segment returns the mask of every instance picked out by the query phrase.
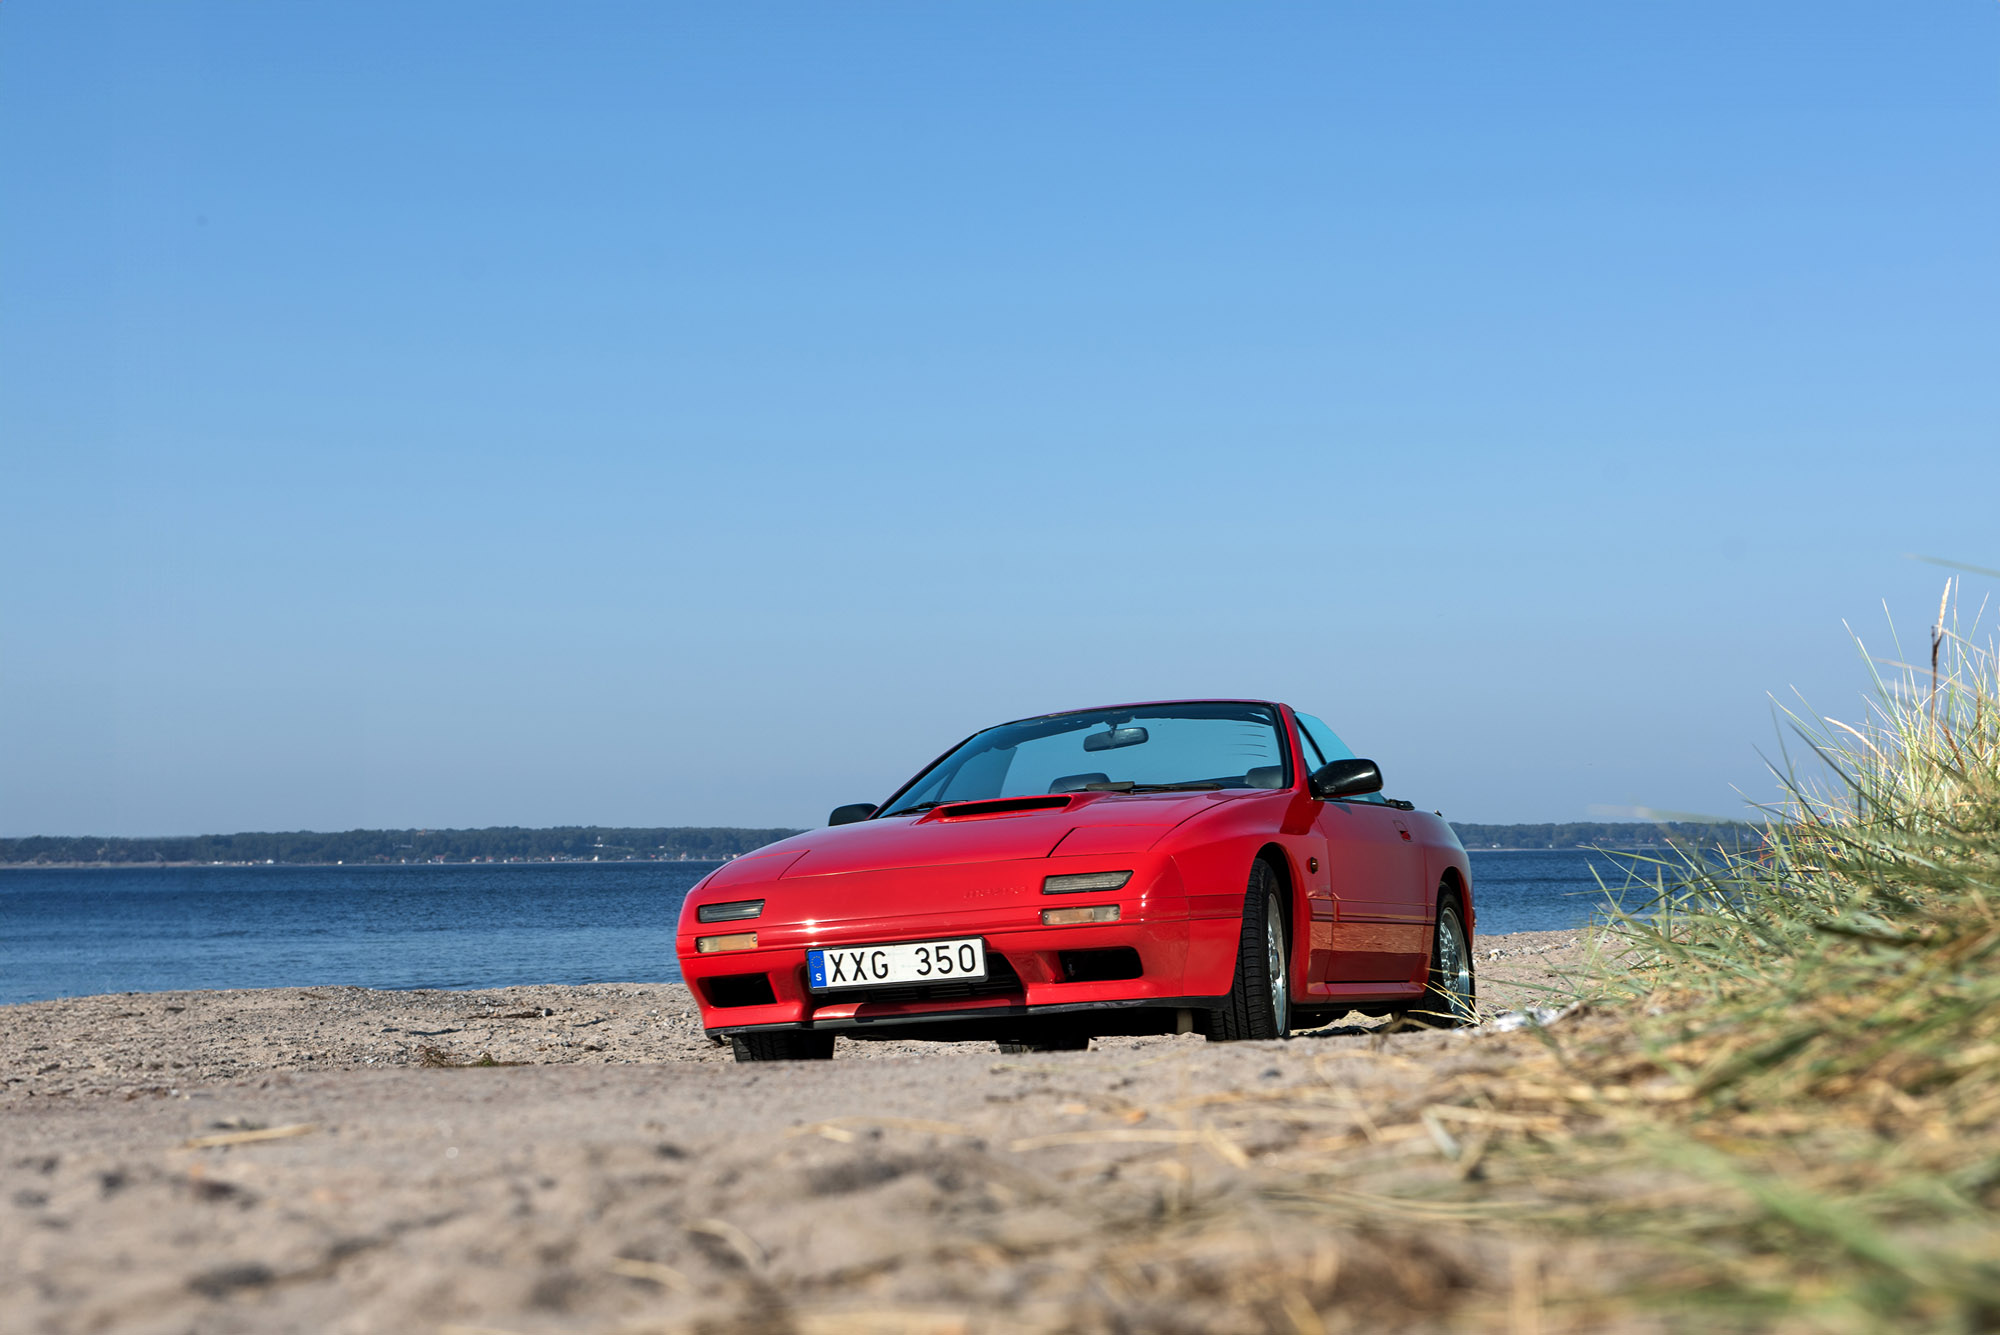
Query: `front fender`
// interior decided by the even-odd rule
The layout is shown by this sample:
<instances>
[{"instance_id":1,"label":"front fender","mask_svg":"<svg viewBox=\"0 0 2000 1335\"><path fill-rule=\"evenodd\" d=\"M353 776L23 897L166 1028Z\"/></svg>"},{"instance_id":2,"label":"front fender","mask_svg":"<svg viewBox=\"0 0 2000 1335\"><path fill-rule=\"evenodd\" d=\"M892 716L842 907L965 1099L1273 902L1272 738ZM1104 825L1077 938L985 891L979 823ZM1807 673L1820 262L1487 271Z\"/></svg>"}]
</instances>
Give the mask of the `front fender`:
<instances>
[{"instance_id":1,"label":"front fender","mask_svg":"<svg viewBox=\"0 0 2000 1335\"><path fill-rule=\"evenodd\" d=\"M1281 872L1294 891L1291 911L1295 946L1306 937L1299 929L1300 900L1296 869L1309 856L1302 835L1288 834L1286 817L1294 795L1281 791L1264 798L1233 801L1183 823L1160 848L1172 857L1187 895L1189 918L1241 920L1252 863L1268 848L1278 846L1287 861ZM1229 991L1235 973L1238 939L1236 931L1191 932L1185 987L1191 995L1220 995Z\"/></svg>"}]
</instances>

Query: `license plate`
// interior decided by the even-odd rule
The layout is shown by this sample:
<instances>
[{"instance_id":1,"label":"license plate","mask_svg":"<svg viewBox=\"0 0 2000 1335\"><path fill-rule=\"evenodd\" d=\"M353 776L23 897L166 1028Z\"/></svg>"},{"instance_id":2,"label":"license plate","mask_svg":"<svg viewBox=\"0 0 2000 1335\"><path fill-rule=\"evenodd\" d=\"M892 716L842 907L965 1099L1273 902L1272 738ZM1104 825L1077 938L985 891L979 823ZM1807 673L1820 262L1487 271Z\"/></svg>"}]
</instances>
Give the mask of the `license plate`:
<instances>
[{"instance_id":1,"label":"license plate","mask_svg":"<svg viewBox=\"0 0 2000 1335\"><path fill-rule=\"evenodd\" d=\"M817 991L985 979L986 971L983 940L979 938L961 939L808 950L807 954L810 989Z\"/></svg>"}]
</instances>

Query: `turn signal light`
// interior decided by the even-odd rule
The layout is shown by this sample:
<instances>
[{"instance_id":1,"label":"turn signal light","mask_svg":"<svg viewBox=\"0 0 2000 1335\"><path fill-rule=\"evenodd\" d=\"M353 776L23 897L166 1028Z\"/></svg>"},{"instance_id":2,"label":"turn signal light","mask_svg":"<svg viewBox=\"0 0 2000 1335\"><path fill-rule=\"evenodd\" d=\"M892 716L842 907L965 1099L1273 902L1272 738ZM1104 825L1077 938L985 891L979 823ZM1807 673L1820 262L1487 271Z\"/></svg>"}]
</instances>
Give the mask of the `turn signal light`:
<instances>
[{"instance_id":1,"label":"turn signal light","mask_svg":"<svg viewBox=\"0 0 2000 1335\"><path fill-rule=\"evenodd\" d=\"M1130 870L1097 873L1054 875L1045 878L1042 890L1043 894L1061 894L1116 890L1123 887L1133 875Z\"/></svg>"},{"instance_id":2,"label":"turn signal light","mask_svg":"<svg viewBox=\"0 0 2000 1335\"><path fill-rule=\"evenodd\" d=\"M1074 924L1116 922L1120 917L1120 905L1099 905L1086 907L1047 909L1042 911L1041 920L1044 925L1070 925Z\"/></svg>"},{"instance_id":3,"label":"turn signal light","mask_svg":"<svg viewBox=\"0 0 2000 1335\"><path fill-rule=\"evenodd\" d=\"M698 953L713 953L742 950L755 948L757 944L757 935L754 931L724 935L697 937L696 944Z\"/></svg>"}]
</instances>

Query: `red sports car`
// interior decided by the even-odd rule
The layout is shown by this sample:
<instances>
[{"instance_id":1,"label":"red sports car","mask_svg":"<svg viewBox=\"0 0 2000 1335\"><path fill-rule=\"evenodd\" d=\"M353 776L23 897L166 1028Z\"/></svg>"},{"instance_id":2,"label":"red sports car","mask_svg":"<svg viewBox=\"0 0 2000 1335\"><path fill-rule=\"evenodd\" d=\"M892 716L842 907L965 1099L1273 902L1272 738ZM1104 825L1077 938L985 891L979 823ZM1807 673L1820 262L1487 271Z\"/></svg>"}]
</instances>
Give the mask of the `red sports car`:
<instances>
[{"instance_id":1,"label":"red sports car","mask_svg":"<svg viewBox=\"0 0 2000 1335\"><path fill-rule=\"evenodd\" d=\"M1200 1032L1213 1040L1270 1039L1356 1011L1404 1014L1438 1026L1473 1022L1472 885L1466 853L1445 820L1383 795L1379 767L1355 756L1323 722L1278 703L1207 700L1140 704L1041 716L991 727L951 749L883 803L839 807L827 827L769 845L718 868L688 893L678 922L677 953L710 1035L731 1039L737 1061L830 1058L836 1036L992 1040L1017 1051L1084 1047L1098 1035Z\"/></svg>"}]
</instances>

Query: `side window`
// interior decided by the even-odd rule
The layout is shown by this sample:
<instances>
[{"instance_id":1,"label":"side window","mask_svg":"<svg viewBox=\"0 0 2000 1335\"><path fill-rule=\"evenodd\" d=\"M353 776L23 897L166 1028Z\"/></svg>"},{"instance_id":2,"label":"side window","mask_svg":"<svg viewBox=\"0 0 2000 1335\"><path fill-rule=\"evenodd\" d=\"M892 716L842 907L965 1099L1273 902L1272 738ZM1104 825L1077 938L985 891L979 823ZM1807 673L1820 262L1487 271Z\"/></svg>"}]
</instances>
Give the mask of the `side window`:
<instances>
[{"instance_id":1,"label":"side window","mask_svg":"<svg viewBox=\"0 0 2000 1335\"><path fill-rule=\"evenodd\" d=\"M1340 759L1355 758L1355 753L1321 720L1316 717L1300 713L1297 717L1305 734L1309 737L1325 761Z\"/></svg>"},{"instance_id":2,"label":"side window","mask_svg":"<svg viewBox=\"0 0 2000 1335\"><path fill-rule=\"evenodd\" d=\"M1308 774L1315 772L1326 763L1325 757L1308 731L1302 726L1299 732L1303 762Z\"/></svg>"},{"instance_id":3,"label":"side window","mask_svg":"<svg viewBox=\"0 0 2000 1335\"><path fill-rule=\"evenodd\" d=\"M1326 760L1356 758L1354 752L1321 719L1301 713L1297 715L1302 733ZM1386 800L1380 793L1348 798L1342 800L1375 804L1385 804Z\"/></svg>"}]
</instances>

